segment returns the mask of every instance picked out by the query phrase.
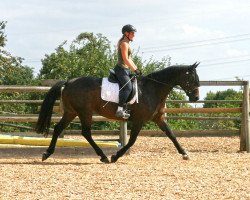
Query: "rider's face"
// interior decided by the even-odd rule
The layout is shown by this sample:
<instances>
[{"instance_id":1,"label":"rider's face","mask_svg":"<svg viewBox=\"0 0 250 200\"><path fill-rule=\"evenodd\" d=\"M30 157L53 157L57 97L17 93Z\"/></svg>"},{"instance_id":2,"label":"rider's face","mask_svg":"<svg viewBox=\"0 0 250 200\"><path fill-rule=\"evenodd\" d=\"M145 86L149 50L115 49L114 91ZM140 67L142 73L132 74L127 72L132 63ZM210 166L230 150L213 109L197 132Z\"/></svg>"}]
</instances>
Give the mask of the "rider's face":
<instances>
[{"instance_id":1,"label":"rider's face","mask_svg":"<svg viewBox=\"0 0 250 200\"><path fill-rule=\"evenodd\" d=\"M135 34L134 32L127 32L126 36L127 36L130 41L133 41Z\"/></svg>"}]
</instances>

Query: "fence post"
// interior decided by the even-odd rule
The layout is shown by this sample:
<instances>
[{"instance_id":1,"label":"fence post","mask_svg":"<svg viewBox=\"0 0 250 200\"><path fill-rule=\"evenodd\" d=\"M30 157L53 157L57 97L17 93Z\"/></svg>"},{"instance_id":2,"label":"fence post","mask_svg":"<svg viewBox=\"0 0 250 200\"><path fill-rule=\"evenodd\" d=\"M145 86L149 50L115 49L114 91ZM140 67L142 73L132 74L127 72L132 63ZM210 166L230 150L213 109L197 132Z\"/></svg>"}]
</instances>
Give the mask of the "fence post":
<instances>
[{"instance_id":1,"label":"fence post","mask_svg":"<svg viewBox=\"0 0 250 200\"><path fill-rule=\"evenodd\" d=\"M243 102L242 109L243 107L242 114L242 124L240 136L240 150L243 151L247 151L249 154L250 150L250 132L249 125L250 127L249 114L249 85L248 81L244 81L243 96Z\"/></svg>"},{"instance_id":2,"label":"fence post","mask_svg":"<svg viewBox=\"0 0 250 200\"><path fill-rule=\"evenodd\" d=\"M120 141L122 146L125 146L127 143L127 121L121 121L120 124Z\"/></svg>"},{"instance_id":3,"label":"fence post","mask_svg":"<svg viewBox=\"0 0 250 200\"><path fill-rule=\"evenodd\" d=\"M246 91L247 95L246 93L247 97L246 102L247 106L246 115L247 116L246 121L247 127L246 132L247 130L246 136L247 140L246 145L246 150L249 154L250 152L250 94L249 87L249 83L247 80L247 86Z\"/></svg>"}]
</instances>

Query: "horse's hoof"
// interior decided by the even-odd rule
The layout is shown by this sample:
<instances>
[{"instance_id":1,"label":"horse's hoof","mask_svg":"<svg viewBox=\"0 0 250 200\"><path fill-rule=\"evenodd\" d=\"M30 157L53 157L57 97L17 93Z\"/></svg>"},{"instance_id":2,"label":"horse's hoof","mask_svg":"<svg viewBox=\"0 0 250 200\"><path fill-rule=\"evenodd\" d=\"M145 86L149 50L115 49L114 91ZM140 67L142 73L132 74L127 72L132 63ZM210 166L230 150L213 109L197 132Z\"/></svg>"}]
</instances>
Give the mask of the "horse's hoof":
<instances>
[{"instance_id":1,"label":"horse's hoof","mask_svg":"<svg viewBox=\"0 0 250 200\"><path fill-rule=\"evenodd\" d=\"M190 160L189 156L187 154L183 154L185 155L182 155L183 160Z\"/></svg>"},{"instance_id":2,"label":"horse's hoof","mask_svg":"<svg viewBox=\"0 0 250 200\"><path fill-rule=\"evenodd\" d=\"M118 160L115 155L112 155L111 158L111 163L114 163Z\"/></svg>"},{"instance_id":3,"label":"horse's hoof","mask_svg":"<svg viewBox=\"0 0 250 200\"><path fill-rule=\"evenodd\" d=\"M50 155L46 152L45 151L42 155L42 161L45 161Z\"/></svg>"},{"instance_id":4,"label":"horse's hoof","mask_svg":"<svg viewBox=\"0 0 250 200\"><path fill-rule=\"evenodd\" d=\"M101 158L100 161L104 163L109 163L109 161L107 157L103 157L105 158Z\"/></svg>"}]
</instances>

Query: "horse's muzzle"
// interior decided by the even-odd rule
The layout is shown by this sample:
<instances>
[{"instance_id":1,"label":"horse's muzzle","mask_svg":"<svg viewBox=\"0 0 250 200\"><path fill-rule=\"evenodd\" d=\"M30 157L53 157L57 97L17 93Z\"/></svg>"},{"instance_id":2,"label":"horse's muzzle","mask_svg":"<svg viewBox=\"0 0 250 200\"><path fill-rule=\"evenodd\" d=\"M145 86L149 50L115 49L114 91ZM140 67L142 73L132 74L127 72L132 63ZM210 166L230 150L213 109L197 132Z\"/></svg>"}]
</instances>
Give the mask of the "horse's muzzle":
<instances>
[{"instance_id":1,"label":"horse's muzzle","mask_svg":"<svg viewBox=\"0 0 250 200\"><path fill-rule=\"evenodd\" d=\"M189 101L191 102L195 102L199 100L199 88L195 88L189 96Z\"/></svg>"},{"instance_id":2,"label":"horse's muzzle","mask_svg":"<svg viewBox=\"0 0 250 200\"><path fill-rule=\"evenodd\" d=\"M195 96L197 97L189 97L189 101L191 102L195 102L199 100L199 97Z\"/></svg>"}]
</instances>

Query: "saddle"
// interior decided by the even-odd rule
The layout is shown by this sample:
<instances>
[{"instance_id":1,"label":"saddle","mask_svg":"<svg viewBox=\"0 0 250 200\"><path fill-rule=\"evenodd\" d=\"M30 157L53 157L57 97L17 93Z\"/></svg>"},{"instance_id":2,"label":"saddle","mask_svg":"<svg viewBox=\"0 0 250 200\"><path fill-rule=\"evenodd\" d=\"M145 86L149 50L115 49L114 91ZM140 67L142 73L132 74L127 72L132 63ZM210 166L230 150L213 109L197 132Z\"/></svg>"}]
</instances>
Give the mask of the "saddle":
<instances>
[{"instance_id":1,"label":"saddle","mask_svg":"<svg viewBox=\"0 0 250 200\"><path fill-rule=\"evenodd\" d=\"M110 74L107 78L103 78L102 83L102 87L101 96L103 100L118 103L119 101L119 91L121 87L121 86L117 77L116 76L115 71L112 69L110 69ZM137 87L137 81L135 77L133 79L133 74L129 77L132 78L131 80L132 84L132 90L127 101L127 103L132 104L136 101L138 102Z\"/></svg>"}]
</instances>

